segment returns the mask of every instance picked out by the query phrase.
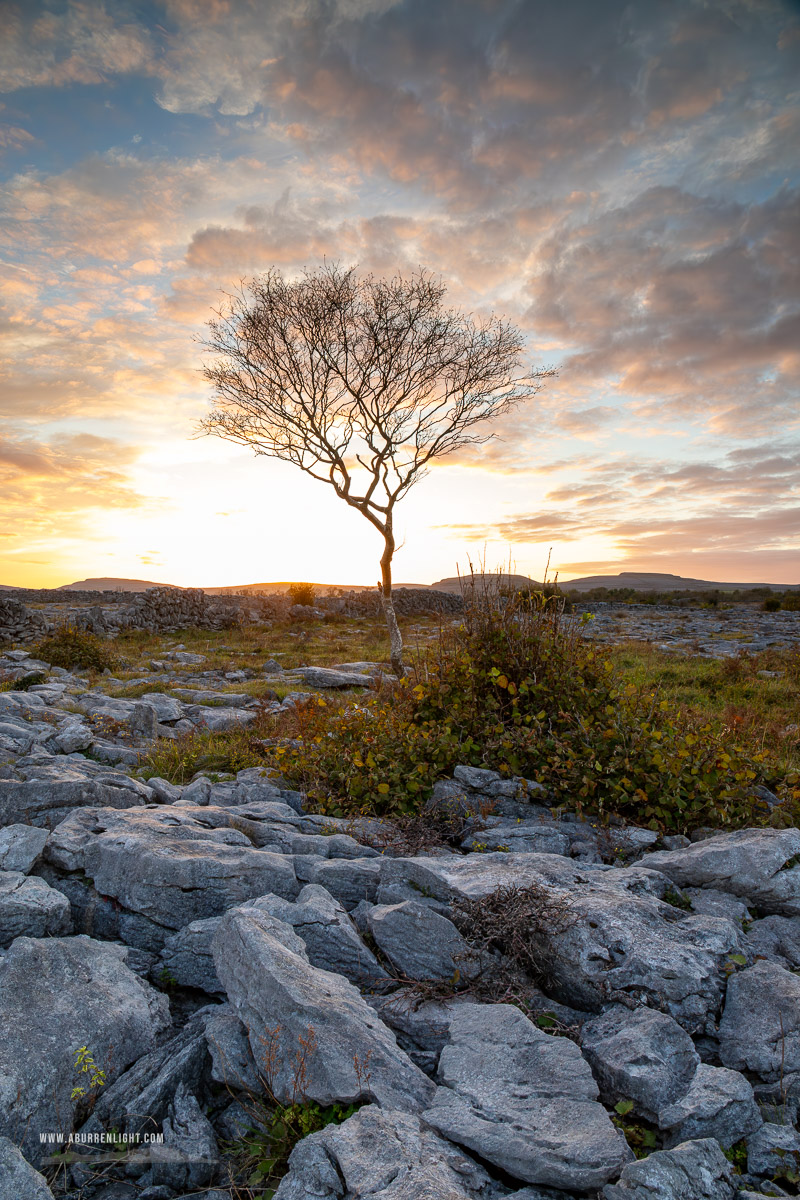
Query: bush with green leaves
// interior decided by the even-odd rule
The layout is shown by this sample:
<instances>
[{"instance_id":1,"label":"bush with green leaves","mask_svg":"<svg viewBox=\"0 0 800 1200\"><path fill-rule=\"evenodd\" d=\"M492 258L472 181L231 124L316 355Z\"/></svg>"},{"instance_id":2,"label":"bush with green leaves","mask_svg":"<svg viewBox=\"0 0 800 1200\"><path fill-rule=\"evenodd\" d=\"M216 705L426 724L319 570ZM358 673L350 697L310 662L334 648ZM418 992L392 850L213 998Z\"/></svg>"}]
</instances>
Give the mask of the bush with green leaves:
<instances>
[{"instance_id":1,"label":"bush with green leaves","mask_svg":"<svg viewBox=\"0 0 800 1200\"><path fill-rule=\"evenodd\" d=\"M293 605L314 606L316 599L315 590L313 584L306 582L298 582L290 585L288 591L291 600Z\"/></svg>"},{"instance_id":2,"label":"bush with green leaves","mask_svg":"<svg viewBox=\"0 0 800 1200\"><path fill-rule=\"evenodd\" d=\"M113 669L116 661L108 642L87 631L78 629L73 625L66 624L59 627L32 648L36 657L54 666L62 667L69 670L76 668L100 671Z\"/></svg>"},{"instance_id":3,"label":"bush with green leaves","mask_svg":"<svg viewBox=\"0 0 800 1200\"><path fill-rule=\"evenodd\" d=\"M306 712L299 742L269 751L271 759L326 812L401 815L418 812L438 778L449 775L460 762L541 781L559 806L604 817L613 813L660 830L681 831L701 825L724 827L794 821L800 799L800 780L782 780L788 804L771 815L755 797L753 785L763 782L774 788L782 783L769 776L765 753L748 751L724 725L691 715L652 692L626 683L617 676L602 647L583 639L580 620L566 618L558 596L516 599L486 589L478 596L468 593L462 625L443 631L436 651L417 664L414 677L392 692L333 713L318 705Z\"/></svg>"}]
</instances>

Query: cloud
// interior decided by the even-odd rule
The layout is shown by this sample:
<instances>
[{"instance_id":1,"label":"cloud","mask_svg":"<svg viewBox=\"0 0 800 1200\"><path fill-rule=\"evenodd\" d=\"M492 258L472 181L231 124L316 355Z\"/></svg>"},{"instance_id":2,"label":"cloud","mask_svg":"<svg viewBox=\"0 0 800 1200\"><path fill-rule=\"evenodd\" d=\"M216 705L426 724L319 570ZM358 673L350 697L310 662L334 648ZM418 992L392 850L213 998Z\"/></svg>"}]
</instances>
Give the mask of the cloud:
<instances>
[{"instance_id":1,"label":"cloud","mask_svg":"<svg viewBox=\"0 0 800 1200\"><path fill-rule=\"evenodd\" d=\"M153 43L148 31L134 21L125 21L119 9L111 14L103 3L69 0L63 12L44 11L38 17L33 6L15 7L7 3L0 11L0 92L12 92L19 89L40 86L62 86L75 83L100 84L110 77L152 70L154 51Z\"/></svg>"},{"instance_id":2,"label":"cloud","mask_svg":"<svg viewBox=\"0 0 800 1200\"><path fill-rule=\"evenodd\" d=\"M549 507L480 524L450 524L445 528L470 540L502 540L513 544L557 542L564 545L598 535L614 545L622 564L703 553L744 557L761 551L794 554L800 562L800 449L768 443L732 451L720 462L680 463L617 461L588 467L582 480L554 488L545 497Z\"/></svg>"}]
</instances>

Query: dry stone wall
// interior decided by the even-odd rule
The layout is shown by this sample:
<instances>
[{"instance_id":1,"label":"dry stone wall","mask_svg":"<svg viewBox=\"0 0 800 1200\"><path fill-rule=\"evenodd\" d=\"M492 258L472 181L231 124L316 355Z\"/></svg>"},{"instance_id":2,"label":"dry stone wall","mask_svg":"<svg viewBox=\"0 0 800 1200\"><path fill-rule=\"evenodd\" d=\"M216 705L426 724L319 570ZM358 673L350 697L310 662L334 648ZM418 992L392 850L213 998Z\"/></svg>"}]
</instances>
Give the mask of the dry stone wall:
<instances>
[{"instance_id":1,"label":"dry stone wall","mask_svg":"<svg viewBox=\"0 0 800 1200\"><path fill-rule=\"evenodd\" d=\"M377 589L351 591L343 596L320 597L315 608L295 613L289 596L270 594L234 594L209 596L201 589L180 589L162 587L139 593L87 592L64 592L49 590L24 590L24 598L16 594L0 600L0 643L31 643L59 625L69 624L102 636L113 635L123 629L168 631L191 627L222 629L240 624L261 623L302 615L311 616L333 612L348 616L380 616L382 609ZM396 613L405 617L457 613L462 609L462 597L426 589L400 589L394 596ZM44 605L41 609L29 608L31 603Z\"/></svg>"}]
</instances>

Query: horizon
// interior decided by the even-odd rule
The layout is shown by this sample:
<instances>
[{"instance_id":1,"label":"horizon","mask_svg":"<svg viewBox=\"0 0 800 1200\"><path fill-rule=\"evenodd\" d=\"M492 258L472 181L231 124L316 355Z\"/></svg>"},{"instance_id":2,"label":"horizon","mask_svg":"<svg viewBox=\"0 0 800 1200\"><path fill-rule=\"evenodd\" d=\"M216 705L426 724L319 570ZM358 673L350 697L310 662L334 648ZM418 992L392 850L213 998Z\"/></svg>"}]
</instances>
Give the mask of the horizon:
<instances>
[{"instance_id":1,"label":"horizon","mask_svg":"<svg viewBox=\"0 0 800 1200\"><path fill-rule=\"evenodd\" d=\"M541 580L548 562L561 579L652 571L723 583L800 584L800 298L797 294L800 13L789 0L677 0L673 3L488 5L481 0L314 0L258 7L245 0L36 1L0 10L0 74L2 386L0 577L6 587L57 587L84 577L145 578L154 573L175 586L234 587L227 578L291 578L308 564L334 587L377 577L380 540L363 519L296 469L194 431L211 401L196 340L223 290L274 265L291 277L328 259L384 276L425 267L443 276L449 303L484 316L496 311L522 328L531 365L560 369L538 395L496 424L497 439L444 458L397 508L396 578L437 580L471 558Z\"/></svg>"}]
</instances>

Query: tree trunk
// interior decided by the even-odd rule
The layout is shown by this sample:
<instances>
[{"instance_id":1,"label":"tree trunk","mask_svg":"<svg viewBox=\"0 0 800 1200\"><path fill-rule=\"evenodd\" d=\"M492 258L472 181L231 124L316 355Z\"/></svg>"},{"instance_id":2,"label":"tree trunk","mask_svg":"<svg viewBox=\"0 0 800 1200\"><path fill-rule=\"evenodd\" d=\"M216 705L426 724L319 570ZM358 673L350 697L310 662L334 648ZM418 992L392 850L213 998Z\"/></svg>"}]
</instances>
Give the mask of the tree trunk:
<instances>
[{"instance_id":1,"label":"tree trunk","mask_svg":"<svg viewBox=\"0 0 800 1200\"><path fill-rule=\"evenodd\" d=\"M381 581L379 585L382 604L390 638L390 659L393 671L399 679L404 677L405 669L402 656L403 646L402 636L397 621L392 598L392 581L391 566L395 545L391 526L388 522L385 532L385 548L380 561L381 569Z\"/></svg>"}]
</instances>

